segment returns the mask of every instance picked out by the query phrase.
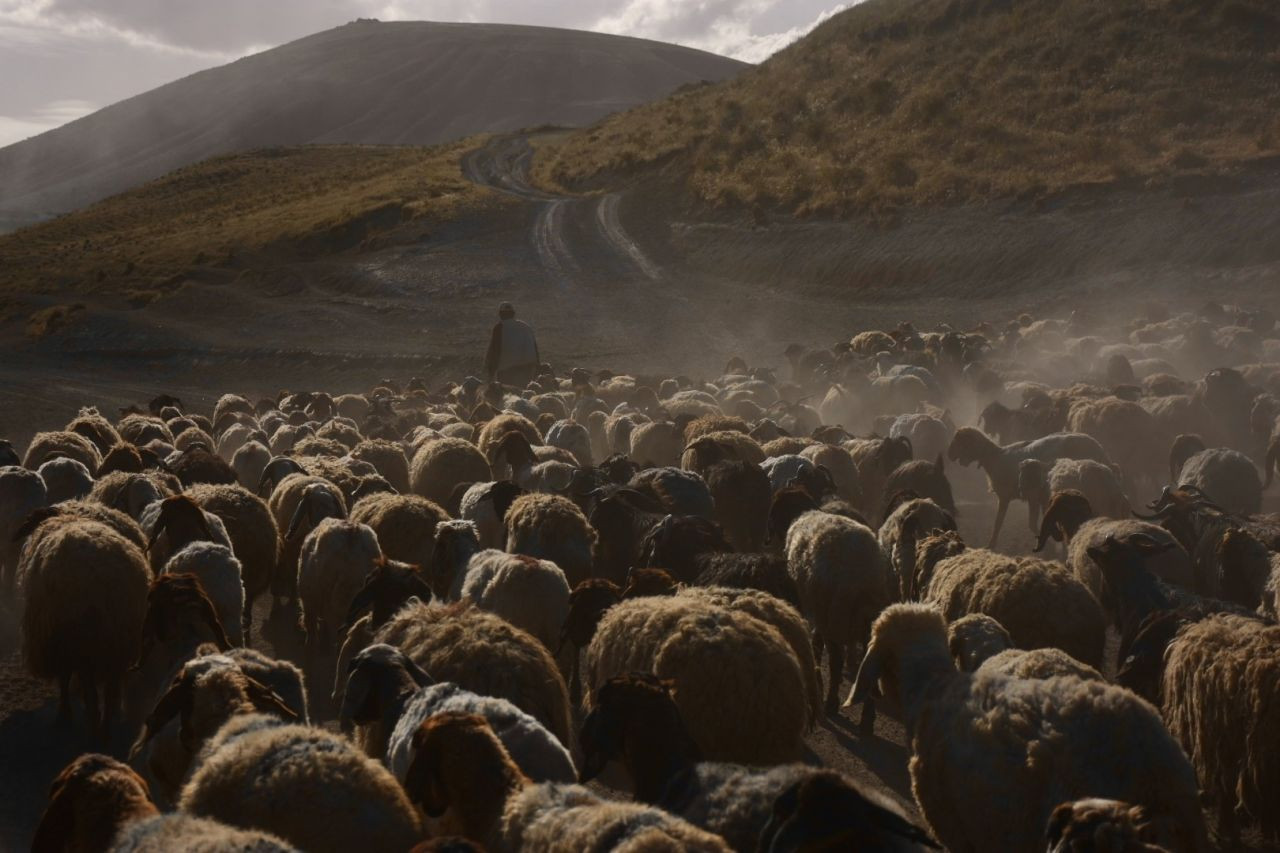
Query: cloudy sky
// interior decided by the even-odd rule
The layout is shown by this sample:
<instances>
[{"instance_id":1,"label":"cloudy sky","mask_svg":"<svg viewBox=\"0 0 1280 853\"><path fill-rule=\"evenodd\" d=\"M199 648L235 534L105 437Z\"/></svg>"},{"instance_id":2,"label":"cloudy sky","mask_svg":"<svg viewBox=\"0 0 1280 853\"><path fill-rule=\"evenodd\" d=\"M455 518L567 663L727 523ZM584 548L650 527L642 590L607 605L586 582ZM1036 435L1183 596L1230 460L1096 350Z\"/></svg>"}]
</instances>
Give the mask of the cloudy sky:
<instances>
[{"instance_id":1,"label":"cloudy sky","mask_svg":"<svg viewBox=\"0 0 1280 853\"><path fill-rule=\"evenodd\" d=\"M109 104L183 76L360 17L396 19L540 24L619 33L680 43L752 61L762 60L847 4L836 0L0 0L0 125L0 146L31 136Z\"/></svg>"}]
</instances>

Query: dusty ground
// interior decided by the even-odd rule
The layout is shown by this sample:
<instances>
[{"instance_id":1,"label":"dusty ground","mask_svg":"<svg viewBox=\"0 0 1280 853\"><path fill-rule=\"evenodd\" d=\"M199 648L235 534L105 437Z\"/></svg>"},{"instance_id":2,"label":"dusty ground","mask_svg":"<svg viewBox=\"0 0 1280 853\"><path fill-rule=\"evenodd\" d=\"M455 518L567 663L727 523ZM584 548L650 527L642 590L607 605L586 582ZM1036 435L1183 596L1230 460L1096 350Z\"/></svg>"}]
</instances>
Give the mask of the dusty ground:
<instances>
[{"instance_id":1,"label":"dusty ground","mask_svg":"<svg viewBox=\"0 0 1280 853\"><path fill-rule=\"evenodd\" d=\"M944 320L962 326L1027 310L1043 313L1086 303L1104 312L1133 312L1152 298L1191 308L1209 300L1273 304L1280 292L1280 180L1265 174L1245 188L1194 194L1068 199L1041 211L1009 206L932 213L887 229L855 224L769 223L691 218L666 192L648 187L619 196L572 198L541 193L525 181L529 149L519 137L499 141L467 160L468 175L510 193L516 202L478 219L448 223L376 251L246 273L234 285L189 284L180 294L141 310L89 299L84 319L39 342L22 337L23 316L10 311L0 322L0 433L21 448L35 430L59 426L85 403L113 409L165 391L206 412L222 390L266 396L282 388L365 389L382 377L423 376L433 383L477 370L496 304L510 298L538 330L544 357L555 364L712 375L735 353L759 364L778 364L788 342L830 343L861 329L910 319L923 328ZM0 613L0 849L23 849L39 816L49 780L66 761L88 747L78 729L55 730L50 690L25 678L17 656L15 615ZM882 714L874 738L862 738L844 715L821 724L809 738L811 758L846 770L910 803L902 728ZM962 530L969 541L984 541L992 512L981 480L966 474L957 477ZM1015 511L1008 524L1007 548L1026 551L1031 539ZM254 643L288 652L294 639L277 634ZM121 729L111 747L120 754L133 733Z\"/></svg>"}]
</instances>

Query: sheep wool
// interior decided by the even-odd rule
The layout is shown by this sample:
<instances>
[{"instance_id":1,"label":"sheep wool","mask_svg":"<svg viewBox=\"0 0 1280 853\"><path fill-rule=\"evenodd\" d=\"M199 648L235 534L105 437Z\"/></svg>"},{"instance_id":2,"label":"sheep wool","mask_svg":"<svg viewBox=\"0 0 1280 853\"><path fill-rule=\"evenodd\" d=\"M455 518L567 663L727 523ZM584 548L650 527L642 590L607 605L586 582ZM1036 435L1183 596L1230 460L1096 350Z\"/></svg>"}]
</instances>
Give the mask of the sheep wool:
<instances>
[{"instance_id":1,"label":"sheep wool","mask_svg":"<svg viewBox=\"0 0 1280 853\"><path fill-rule=\"evenodd\" d=\"M571 717L567 686L551 653L534 637L499 617L464 602L447 605L410 602L376 632L372 641L398 647L433 678L454 683L477 694L504 698L535 718L567 746L571 744Z\"/></svg>"},{"instance_id":2,"label":"sheep wool","mask_svg":"<svg viewBox=\"0 0 1280 853\"><path fill-rule=\"evenodd\" d=\"M244 611L245 593L240 562L228 547L209 542L193 542L177 553L166 562L163 571L169 574L193 574L199 579L200 585L213 604L229 641L234 646L244 646L242 615Z\"/></svg>"},{"instance_id":3,"label":"sheep wool","mask_svg":"<svg viewBox=\"0 0 1280 853\"><path fill-rule=\"evenodd\" d=\"M446 681L420 689L409 701L396 724L388 742L385 764L402 784L413 757L413 736L425 720L438 714L453 712L483 716L523 774L536 782L573 783L577 778L577 771L566 747L539 722L506 699L478 695Z\"/></svg>"},{"instance_id":4,"label":"sheep wool","mask_svg":"<svg viewBox=\"0 0 1280 853\"><path fill-rule=\"evenodd\" d=\"M680 595L626 600L606 611L586 652L587 687L592 691L614 676L640 670L675 682L673 696L694 740L701 746L708 759L753 764L774 764L794 760L800 755L810 714L800 664L786 639L774 627L748 613L731 610L691 597Z\"/></svg>"},{"instance_id":5,"label":"sheep wool","mask_svg":"<svg viewBox=\"0 0 1280 853\"><path fill-rule=\"evenodd\" d=\"M435 530L438 523L449 518L447 512L436 503L418 496L377 493L361 499L351 508L350 520L367 525L372 528L383 551L388 558L420 566L429 565L435 542Z\"/></svg>"},{"instance_id":6,"label":"sheep wool","mask_svg":"<svg viewBox=\"0 0 1280 853\"><path fill-rule=\"evenodd\" d=\"M1029 558L1015 558L980 549L971 549L937 563L923 601L936 605L949 620L973 613L985 613L1005 627L1017 647L1027 649L1054 647L1095 668L1102 665L1107 620L1101 606L1091 592L1061 564Z\"/></svg>"},{"instance_id":7,"label":"sheep wool","mask_svg":"<svg viewBox=\"0 0 1280 853\"><path fill-rule=\"evenodd\" d=\"M418 815L394 777L381 764L359 753L347 740L317 728L289 724L261 715L240 715L228 721L206 745L196 770L181 793L180 811L196 816L211 818L233 826L270 832L308 853L343 853L354 850L397 851L410 849L422 836Z\"/></svg>"},{"instance_id":8,"label":"sheep wool","mask_svg":"<svg viewBox=\"0 0 1280 853\"><path fill-rule=\"evenodd\" d=\"M460 438L438 438L426 442L414 454L410 467L411 492L442 506L447 505L454 490L461 484L487 481L492 479L488 458L473 444Z\"/></svg>"},{"instance_id":9,"label":"sheep wool","mask_svg":"<svg viewBox=\"0 0 1280 853\"><path fill-rule=\"evenodd\" d=\"M496 614L538 639L553 653L559 646L561 629L568 614L570 589L564 573L551 561L489 549L471 556L461 588L461 598L473 602L477 607Z\"/></svg>"},{"instance_id":10,"label":"sheep wool","mask_svg":"<svg viewBox=\"0 0 1280 853\"><path fill-rule=\"evenodd\" d=\"M506 516L507 552L552 561L564 572L570 586L574 587L591 575L598 535L581 510L571 501L558 495L548 494L527 494L519 497L512 504Z\"/></svg>"}]
</instances>

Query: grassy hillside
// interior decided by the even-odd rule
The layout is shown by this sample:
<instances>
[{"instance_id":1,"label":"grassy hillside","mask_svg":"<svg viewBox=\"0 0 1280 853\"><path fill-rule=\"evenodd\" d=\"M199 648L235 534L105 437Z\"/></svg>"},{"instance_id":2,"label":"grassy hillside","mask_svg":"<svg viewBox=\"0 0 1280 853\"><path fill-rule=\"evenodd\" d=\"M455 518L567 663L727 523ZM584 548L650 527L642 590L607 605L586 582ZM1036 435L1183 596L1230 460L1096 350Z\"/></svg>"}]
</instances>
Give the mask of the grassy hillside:
<instances>
[{"instance_id":1,"label":"grassy hillside","mask_svg":"<svg viewBox=\"0 0 1280 853\"><path fill-rule=\"evenodd\" d=\"M476 144L473 140L442 148L327 146L269 149L213 159L186 168L78 212L0 238L0 296L34 292L120 294L136 304L143 305L179 285L183 277L205 269L232 269L258 254L264 262L302 258L355 247L380 230L419 218L444 219L492 197L462 177L460 156Z\"/></svg>"},{"instance_id":2,"label":"grassy hillside","mask_svg":"<svg viewBox=\"0 0 1280 853\"><path fill-rule=\"evenodd\" d=\"M684 180L696 198L713 205L755 205L807 215L843 215L1050 192L1072 185L1217 170L1280 151L1280 8L1274 0L865 0L757 68L725 83L695 89L605 120L540 156L536 176L548 185L582 189L618 184L659 165Z\"/></svg>"}]
</instances>

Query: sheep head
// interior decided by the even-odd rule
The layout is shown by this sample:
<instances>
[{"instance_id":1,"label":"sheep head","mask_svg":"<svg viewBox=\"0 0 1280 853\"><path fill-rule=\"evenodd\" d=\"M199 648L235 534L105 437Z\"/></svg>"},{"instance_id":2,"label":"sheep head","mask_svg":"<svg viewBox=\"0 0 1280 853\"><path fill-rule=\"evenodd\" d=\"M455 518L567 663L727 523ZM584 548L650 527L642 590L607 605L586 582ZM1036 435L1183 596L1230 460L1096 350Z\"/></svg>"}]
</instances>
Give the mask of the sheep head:
<instances>
[{"instance_id":1,"label":"sheep head","mask_svg":"<svg viewBox=\"0 0 1280 853\"><path fill-rule=\"evenodd\" d=\"M364 649L352 659L348 667L348 678L339 713L339 725L343 734L350 734L356 724L366 725L376 722L386 713L397 706L396 700L411 694L418 688L428 686L434 683L430 676L399 649L385 644L374 644Z\"/></svg>"},{"instance_id":2,"label":"sheep head","mask_svg":"<svg viewBox=\"0 0 1280 853\"><path fill-rule=\"evenodd\" d=\"M1074 535L1084 523L1094 517L1094 512L1086 497L1077 490L1064 490L1054 494L1043 516L1037 544L1033 550L1037 553L1041 552L1050 538L1058 542L1064 542Z\"/></svg>"},{"instance_id":3,"label":"sheep head","mask_svg":"<svg viewBox=\"0 0 1280 853\"><path fill-rule=\"evenodd\" d=\"M437 526L431 562L425 569L425 581L436 597L442 600L447 600L458 576L465 571L470 558L481 549L478 530L473 522L462 520L440 521Z\"/></svg>"},{"instance_id":4,"label":"sheep head","mask_svg":"<svg viewBox=\"0 0 1280 853\"><path fill-rule=\"evenodd\" d=\"M141 650L137 667L140 667L155 646L175 639L187 632L197 632L201 640L214 642L220 650L230 649L230 643L214 606L195 575L162 573L155 578L148 592L147 605L143 623Z\"/></svg>"},{"instance_id":5,"label":"sheep head","mask_svg":"<svg viewBox=\"0 0 1280 853\"><path fill-rule=\"evenodd\" d=\"M646 673L634 672L609 679L594 692L592 709L583 721L580 739L584 757L579 779L583 784L598 776L611 760L624 760L635 782L637 798L652 803L660 797L673 773L700 760L700 751L687 732L673 696L675 684Z\"/></svg>"},{"instance_id":6,"label":"sheep head","mask_svg":"<svg viewBox=\"0 0 1280 853\"><path fill-rule=\"evenodd\" d=\"M177 495L164 500L147 544L147 552L151 551L161 534L167 532L171 550L175 552L185 545L195 541L214 541L214 536L202 509L190 498L185 495Z\"/></svg>"},{"instance_id":7,"label":"sheep head","mask_svg":"<svg viewBox=\"0 0 1280 853\"><path fill-rule=\"evenodd\" d=\"M151 741L174 717L179 719L179 741L191 755L228 720L237 715L257 712L276 716L288 722L295 722L299 717L279 695L265 685L242 672L236 664L227 658L197 657L186 664L146 719L140 745Z\"/></svg>"},{"instance_id":8,"label":"sheep head","mask_svg":"<svg viewBox=\"0 0 1280 853\"><path fill-rule=\"evenodd\" d=\"M579 583L570 594L569 609L560 633L560 646L556 652L557 658L566 643L571 643L580 650L589 645L605 612L622 599L622 592L616 584L604 578L590 578Z\"/></svg>"},{"instance_id":9,"label":"sheep head","mask_svg":"<svg viewBox=\"0 0 1280 853\"><path fill-rule=\"evenodd\" d=\"M970 614L951 623L948 627L948 650L960 671L973 672L986 660L1003 651L1014 647L1013 641L1005 628L996 620L984 614Z\"/></svg>"},{"instance_id":10,"label":"sheep head","mask_svg":"<svg viewBox=\"0 0 1280 853\"><path fill-rule=\"evenodd\" d=\"M441 818L452 809L453 820L444 822L443 829L460 833L474 840L485 840L495 825L510 794L527 784L528 780L514 763L484 717L472 714L446 712L433 716L422 723L412 737L413 755L403 783L411 801L420 804L425 814L433 818Z\"/></svg>"},{"instance_id":11,"label":"sheep head","mask_svg":"<svg viewBox=\"0 0 1280 853\"><path fill-rule=\"evenodd\" d=\"M285 539L290 540L299 538L312 530L322 521L327 518L345 519L347 515L343 501L329 483L312 483L305 488L288 527Z\"/></svg>"},{"instance_id":12,"label":"sheep head","mask_svg":"<svg viewBox=\"0 0 1280 853\"><path fill-rule=\"evenodd\" d=\"M343 637L366 612L371 616L371 627L375 629L384 624L408 601L415 597L424 602L431 601L433 592L419 568L410 564L388 560L385 556L378 559L373 569L367 574L362 587L353 598L346 615L345 622L337 631Z\"/></svg>"},{"instance_id":13,"label":"sheep head","mask_svg":"<svg viewBox=\"0 0 1280 853\"><path fill-rule=\"evenodd\" d=\"M292 458L282 456L271 459L264 469L259 481L257 493L260 497L269 497L277 485L291 474L305 474L306 472L302 465Z\"/></svg>"},{"instance_id":14,"label":"sheep head","mask_svg":"<svg viewBox=\"0 0 1280 853\"><path fill-rule=\"evenodd\" d=\"M917 695L919 690L941 674L955 673L955 669L948 646L946 630L942 615L931 606L920 604L895 604L885 609L873 624L870 641L853 686L843 707L864 703L867 709L874 708L874 692L878 684L883 685L887 695L897 697L906 712L905 721L909 733L913 730L920 711ZM864 711L864 732L868 712Z\"/></svg>"},{"instance_id":15,"label":"sheep head","mask_svg":"<svg viewBox=\"0 0 1280 853\"><path fill-rule=\"evenodd\" d=\"M91 753L79 756L63 769L51 786L48 804L35 833L31 848L34 853L58 853L65 850L98 850L127 823L156 815L160 812L150 801L148 786L138 774L125 764L109 756Z\"/></svg>"},{"instance_id":16,"label":"sheep head","mask_svg":"<svg viewBox=\"0 0 1280 853\"><path fill-rule=\"evenodd\" d=\"M629 571L627 577L627 585L622 592L622 598L627 599L652 596L674 595L678 589L678 584L674 577L664 569L656 568L642 568L632 567Z\"/></svg>"}]
</instances>

